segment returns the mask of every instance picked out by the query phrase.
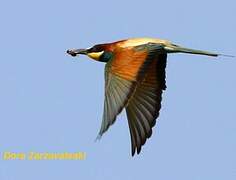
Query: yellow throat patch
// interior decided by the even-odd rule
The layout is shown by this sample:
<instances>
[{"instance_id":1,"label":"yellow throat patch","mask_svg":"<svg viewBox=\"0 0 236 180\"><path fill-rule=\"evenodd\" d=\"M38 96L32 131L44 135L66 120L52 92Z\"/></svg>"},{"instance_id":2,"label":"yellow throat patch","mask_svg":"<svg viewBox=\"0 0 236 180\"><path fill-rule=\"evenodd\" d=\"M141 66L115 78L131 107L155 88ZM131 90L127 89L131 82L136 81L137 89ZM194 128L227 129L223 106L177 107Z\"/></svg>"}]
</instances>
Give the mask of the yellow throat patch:
<instances>
[{"instance_id":1,"label":"yellow throat patch","mask_svg":"<svg viewBox=\"0 0 236 180\"><path fill-rule=\"evenodd\" d=\"M93 59L98 60L99 60L100 56L105 52L103 51L99 52L95 52L89 53L86 55Z\"/></svg>"}]
</instances>

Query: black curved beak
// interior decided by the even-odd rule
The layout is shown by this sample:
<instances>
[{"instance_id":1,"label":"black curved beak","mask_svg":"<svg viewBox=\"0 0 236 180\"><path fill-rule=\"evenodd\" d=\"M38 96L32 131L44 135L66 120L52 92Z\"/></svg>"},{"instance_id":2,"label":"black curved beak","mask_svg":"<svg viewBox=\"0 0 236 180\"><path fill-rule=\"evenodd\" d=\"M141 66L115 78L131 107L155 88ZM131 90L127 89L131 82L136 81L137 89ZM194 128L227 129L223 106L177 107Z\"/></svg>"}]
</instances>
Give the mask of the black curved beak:
<instances>
[{"instance_id":1,"label":"black curved beak","mask_svg":"<svg viewBox=\"0 0 236 180\"><path fill-rule=\"evenodd\" d=\"M77 56L78 54L82 54L86 55L87 53L87 49L73 49L65 51L72 56Z\"/></svg>"}]
</instances>

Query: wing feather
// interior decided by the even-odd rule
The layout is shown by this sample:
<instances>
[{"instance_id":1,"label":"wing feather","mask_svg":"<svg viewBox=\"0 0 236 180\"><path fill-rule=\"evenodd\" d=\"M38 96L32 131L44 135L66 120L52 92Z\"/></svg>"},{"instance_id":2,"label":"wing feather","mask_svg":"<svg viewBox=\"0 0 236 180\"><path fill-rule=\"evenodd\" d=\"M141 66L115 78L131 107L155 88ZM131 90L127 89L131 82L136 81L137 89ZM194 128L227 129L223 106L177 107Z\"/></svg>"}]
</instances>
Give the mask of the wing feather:
<instances>
[{"instance_id":1,"label":"wing feather","mask_svg":"<svg viewBox=\"0 0 236 180\"><path fill-rule=\"evenodd\" d=\"M99 133L98 138L100 138L104 132L106 132L111 125L115 122L117 116L127 104L130 98L134 92L138 82L143 79L147 68L156 56L157 49L164 48L156 44L147 44L134 48L119 48L114 51L113 59L108 61L105 67L105 92L104 109L102 123ZM133 145L138 148L138 151L142 150L140 144L144 144L145 134L147 134L146 129L145 123L140 121L130 125L131 136ZM139 111L139 109L135 109L132 111L131 109L129 116L135 116L137 119L136 115Z\"/></svg>"},{"instance_id":2,"label":"wing feather","mask_svg":"<svg viewBox=\"0 0 236 180\"><path fill-rule=\"evenodd\" d=\"M159 115L159 112L161 107L162 91L166 89L165 80L165 71L167 54L159 54L157 58L152 62L147 71L144 78L141 83L138 83L136 89L129 102L126 108L126 111L129 123L129 127L137 130L136 132L131 130L131 141L135 140L133 137L138 134L140 139L139 141L132 142L131 145L132 151L132 155L134 155L136 150L139 155L142 145L144 145L146 141L152 134L152 129L155 125L156 119Z\"/></svg>"},{"instance_id":3,"label":"wing feather","mask_svg":"<svg viewBox=\"0 0 236 180\"><path fill-rule=\"evenodd\" d=\"M156 124L156 119L159 115L159 111L161 107L161 100L162 90L166 89L165 78L166 54L159 50L164 47L157 44L148 44L128 49L118 49L114 54L113 59L106 64L105 71L105 94L103 118L101 127L99 133L99 138L115 121L117 116L125 106L126 110L130 132L131 140L132 155L134 155L136 151L139 155L143 144L144 145L146 141L152 134L152 127Z\"/></svg>"}]
</instances>

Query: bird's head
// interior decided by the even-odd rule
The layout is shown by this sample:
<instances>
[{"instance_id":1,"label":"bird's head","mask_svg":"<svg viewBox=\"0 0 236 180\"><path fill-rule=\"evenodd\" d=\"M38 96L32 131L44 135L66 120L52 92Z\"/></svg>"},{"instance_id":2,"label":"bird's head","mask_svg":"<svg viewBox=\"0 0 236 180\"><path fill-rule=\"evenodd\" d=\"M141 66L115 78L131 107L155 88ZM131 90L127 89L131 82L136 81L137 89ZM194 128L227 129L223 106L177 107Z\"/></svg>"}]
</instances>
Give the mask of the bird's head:
<instances>
[{"instance_id":1,"label":"bird's head","mask_svg":"<svg viewBox=\"0 0 236 180\"><path fill-rule=\"evenodd\" d=\"M78 54L86 55L91 58L97 61L106 62L111 58L112 53L106 50L107 49L105 44L99 44L97 45L96 45L90 48L86 49L75 49L67 50L67 53L74 57L80 55Z\"/></svg>"}]
</instances>

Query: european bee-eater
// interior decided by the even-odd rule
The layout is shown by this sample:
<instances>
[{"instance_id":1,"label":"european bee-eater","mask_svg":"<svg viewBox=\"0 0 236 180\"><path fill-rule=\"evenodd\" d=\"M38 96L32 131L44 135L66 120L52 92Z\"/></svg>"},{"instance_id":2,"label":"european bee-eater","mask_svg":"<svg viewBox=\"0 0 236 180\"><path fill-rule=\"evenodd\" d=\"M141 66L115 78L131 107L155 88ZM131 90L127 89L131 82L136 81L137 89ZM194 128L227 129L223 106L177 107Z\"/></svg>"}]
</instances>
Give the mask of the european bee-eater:
<instances>
[{"instance_id":1,"label":"european bee-eater","mask_svg":"<svg viewBox=\"0 0 236 180\"><path fill-rule=\"evenodd\" d=\"M152 134L152 129L156 122L161 107L162 91L166 89L165 72L167 56L168 53L184 53L206 55L215 57L222 54L213 53L205 51L186 48L180 46L172 43L170 41L150 38L135 38L131 39L123 40L111 43L99 44L87 49L77 49L67 50L67 53L73 56L77 56L79 54L84 54L97 61L104 62L106 63L105 70L105 92L104 109L102 123L99 133L99 137L101 137L115 121L118 114L125 108L128 120L131 139L132 157L135 153L136 150L139 155L142 146Z\"/></svg>"}]
</instances>

